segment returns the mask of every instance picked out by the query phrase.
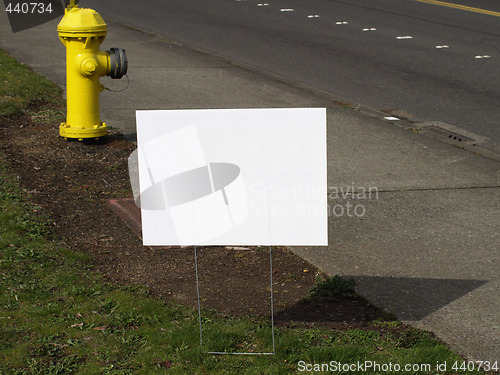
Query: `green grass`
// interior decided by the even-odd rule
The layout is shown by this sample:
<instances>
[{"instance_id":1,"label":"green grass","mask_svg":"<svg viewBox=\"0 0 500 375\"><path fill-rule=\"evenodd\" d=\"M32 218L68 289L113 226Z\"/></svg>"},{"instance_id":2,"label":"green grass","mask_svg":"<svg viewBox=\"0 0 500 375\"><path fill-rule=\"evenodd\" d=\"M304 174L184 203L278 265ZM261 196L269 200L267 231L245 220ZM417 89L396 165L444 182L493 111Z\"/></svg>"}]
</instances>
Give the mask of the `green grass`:
<instances>
[{"instance_id":1,"label":"green grass","mask_svg":"<svg viewBox=\"0 0 500 375\"><path fill-rule=\"evenodd\" d=\"M29 105L33 103L43 104L52 103L62 103L61 92L58 86L46 78L39 75L27 66L18 62L4 51L0 49L0 116L5 116L17 114L25 110L29 109ZM43 120L51 114L49 108L44 111L37 113L37 119Z\"/></svg>"},{"instance_id":2,"label":"green grass","mask_svg":"<svg viewBox=\"0 0 500 375\"><path fill-rule=\"evenodd\" d=\"M295 328L276 329L276 356L219 356L200 353L197 311L176 303L167 303L153 299L142 287L111 285L91 269L91 260L88 255L73 252L61 247L51 233L42 209L23 199L25 194L8 168L8 161L0 156L0 374L288 374L301 373L299 365L328 364L331 360L346 364L369 361L379 364L431 364L447 362L450 374L452 363L462 360L426 332L407 328L400 334L389 333L402 326L397 322L377 322L386 329L386 333L364 330L329 331L295 325ZM222 315L212 311L203 311L204 349L214 351L268 352L272 347L270 323L263 319L241 319ZM39 78L30 80L30 95L26 94L25 76L33 73L1 54L3 75L4 61L8 62L9 86L1 92L9 92L9 104L1 107L3 115L23 110L38 94L55 95L46 80ZM403 371L398 373L438 373L434 369L425 372ZM338 285L338 281L332 282L327 291ZM381 371L369 370L365 374L375 374Z\"/></svg>"}]
</instances>

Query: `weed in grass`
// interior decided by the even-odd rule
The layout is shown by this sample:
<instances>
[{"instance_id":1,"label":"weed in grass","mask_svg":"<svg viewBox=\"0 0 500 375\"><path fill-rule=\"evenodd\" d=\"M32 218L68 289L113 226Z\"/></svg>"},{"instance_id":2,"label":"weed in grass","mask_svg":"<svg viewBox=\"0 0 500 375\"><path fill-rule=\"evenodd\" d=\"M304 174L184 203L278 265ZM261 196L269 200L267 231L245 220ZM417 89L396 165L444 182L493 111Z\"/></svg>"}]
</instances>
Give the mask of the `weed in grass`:
<instances>
[{"instance_id":1,"label":"weed in grass","mask_svg":"<svg viewBox=\"0 0 500 375\"><path fill-rule=\"evenodd\" d=\"M316 297L321 299L325 299L331 301L336 301L340 297L353 297L355 294L354 287L355 289L355 281L352 279L344 279L339 276L335 276L324 279L320 276L316 276L315 283L310 289L310 294L308 295L312 298Z\"/></svg>"},{"instance_id":2,"label":"weed in grass","mask_svg":"<svg viewBox=\"0 0 500 375\"><path fill-rule=\"evenodd\" d=\"M386 320L384 317L378 319L373 322L374 326L384 327L389 328L397 328L401 326L401 322L398 321L393 318L393 319Z\"/></svg>"},{"instance_id":3,"label":"weed in grass","mask_svg":"<svg viewBox=\"0 0 500 375\"><path fill-rule=\"evenodd\" d=\"M117 164L113 164L111 165L103 167L107 170L111 171L116 170L119 166Z\"/></svg>"},{"instance_id":4,"label":"weed in grass","mask_svg":"<svg viewBox=\"0 0 500 375\"><path fill-rule=\"evenodd\" d=\"M398 340L397 345L402 348L406 348L423 347L431 345L431 346L435 344L435 342L430 333L412 328L409 328L402 332L402 333Z\"/></svg>"},{"instance_id":5,"label":"weed in grass","mask_svg":"<svg viewBox=\"0 0 500 375\"><path fill-rule=\"evenodd\" d=\"M353 330L348 330L343 333L339 340L340 343L353 344L358 344L363 345L370 342L375 342L380 340L380 333L373 331L364 330L358 329L351 329Z\"/></svg>"},{"instance_id":6,"label":"weed in grass","mask_svg":"<svg viewBox=\"0 0 500 375\"><path fill-rule=\"evenodd\" d=\"M38 125L43 125L49 123L60 123L64 121L66 113L63 110L50 108L36 111L29 111L28 115L29 114L33 124Z\"/></svg>"}]
</instances>

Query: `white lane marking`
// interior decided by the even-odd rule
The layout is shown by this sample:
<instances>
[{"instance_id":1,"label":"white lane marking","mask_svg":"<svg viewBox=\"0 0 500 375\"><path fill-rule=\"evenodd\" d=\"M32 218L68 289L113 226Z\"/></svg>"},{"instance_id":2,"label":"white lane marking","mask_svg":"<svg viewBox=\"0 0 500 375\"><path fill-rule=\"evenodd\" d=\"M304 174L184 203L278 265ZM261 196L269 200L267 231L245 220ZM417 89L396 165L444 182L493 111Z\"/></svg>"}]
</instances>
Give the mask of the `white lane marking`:
<instances>
[{"instance_id":1,"label":"white lane marking","mask_svg":"<svg viewBox=\"0 0 500 375\"><path fill-rule=\"evenodd\" d=\"M489 59L492 57L488 55L478 55L474 57L477 59Z\"/></svg>"},{"instance_id":2,"label":"white lane marking","mask_svg":"<svg viewBox=\"0 0 500 375\"><path fill-rule=\"evenodd\" d=\"M388 116L390 117L385 117L383 118L389 121L399 121L400 119L396 117Z\"/></svg>"},{"instance_id":3,"label":"white lane marking","mask_svg":"<svg viewBox=\"0 0 500 375\"><path fill-rule=\"evenodd\" d=\"M369 31L375 31L378 29L374 28L364 28L363 30L364 32Z\"/></svg>"},{"instance_id":4,"label":"white lane marking","mask_svg":"<svg viewBox=\"0 0 500 375\"><path fill-rule=\"evenodd\" d=\"M308 18L317 18L321 17L317 14L313 14L315 15L308 15Z\"/></svg>"},{"instance_id":5,"label":"white lane marking","mask_svg":"<svg viewBox=\"0 0 500 375\"><path fill-rule=\"evenodd\" d=\"M292 12L295 10L291 8L283 8L279 10L282 12Z\"/></svg>"},{"instance_id":6,"label":"white lane marking","mask_svg":"<svg viewBox=\"0 0 500 375\"><path fill-rule=\"evenodd\" d=\"M345 21L339 21L335 23L337 24L335 25L345 25L349 23Z\"/></svg>"},{"instance_id":7,"label":"white lane marking","mask_svg":"<svg viewBox=\"0 0 500 375\"><path fill-rule=\"evenodd\" d=\"M413 39L413 36L412 36L406 35L408 36L397 36L397 39L401 40L406 39Z\"/></svg>"},{"instance_id":8,"label":"white lane marking","mask_svg":"<svg viewBox=\"0 0 500 375\"><path fill-rule=\"evenodd\" d=\"M438 45L434 47L437 49L445 49L450 48L450 46L446 45Z\"/></svg>"},{"instance_id":9,"label":"white lane marking","mask_svg":"<svg viewBox=\"0 0 500 375\"><path fill-rule=\"evenodd\" d=\"M256 5L260 7L265 6L269 6L269 3L260 3Z\"/></svg>"}]
</instances>

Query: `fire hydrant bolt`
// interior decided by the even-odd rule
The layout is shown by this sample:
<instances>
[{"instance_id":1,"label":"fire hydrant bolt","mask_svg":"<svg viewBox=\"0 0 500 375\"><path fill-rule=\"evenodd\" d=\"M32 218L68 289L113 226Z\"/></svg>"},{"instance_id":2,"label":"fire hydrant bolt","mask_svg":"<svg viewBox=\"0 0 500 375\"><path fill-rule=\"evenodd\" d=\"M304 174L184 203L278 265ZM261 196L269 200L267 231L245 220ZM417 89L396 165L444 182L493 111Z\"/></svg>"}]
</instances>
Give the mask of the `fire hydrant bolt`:
<instances>
[{"instance_id":1,"label":"fire hydrant bolt","mask_svg":"<svg viewBox=\"0 0 500 375\"><path fill-rule=\"evenodd\" d=\"M93 59L87 59L82 61L81 66L82 73L87 76L89 76L93 74L96 71L97 67L97 62Z\"/></svg>"}]
</instances>

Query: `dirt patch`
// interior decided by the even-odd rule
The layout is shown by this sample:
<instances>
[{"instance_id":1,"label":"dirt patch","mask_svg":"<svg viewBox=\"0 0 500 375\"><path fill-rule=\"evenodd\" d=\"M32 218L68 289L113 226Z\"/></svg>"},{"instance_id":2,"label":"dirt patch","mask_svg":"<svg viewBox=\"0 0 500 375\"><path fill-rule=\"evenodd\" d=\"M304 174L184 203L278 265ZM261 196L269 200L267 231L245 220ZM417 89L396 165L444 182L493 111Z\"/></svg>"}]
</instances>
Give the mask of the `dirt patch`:
<instances>
[{"instance_id":1,"label":"dirt patch","mask_svg":"<svg viewBox=\"0 0 500 375\"><path fill-rule=\"evenodd\" d=\"M53 232L63 245L92 255L94 267L112 282L146 285L155 297L167 300L173 298L188 305L197 306L194 261L194 248L155 248L143 246L138 236L105 205L108 199L131 196L127 165L127 158L137 145L129 142L117 131L111 130L111 134L98 141L68 141L57 136L57 124L45 125L35 124L28 115L0 119L0 147L24 188L29 199L42 206L50 218ZM202 303L204 307L232 314L269 316L270 306L269 248L252 248L248 250L230 249L223 247L197 248ZM273 248L273 270L276 322L287 325L291 321L339 329L377 327L370 322L384 315L362 298L344 298L336 302L320 301L303 301L319 270L284 248Z\"/></svg>"}]
</instances>

